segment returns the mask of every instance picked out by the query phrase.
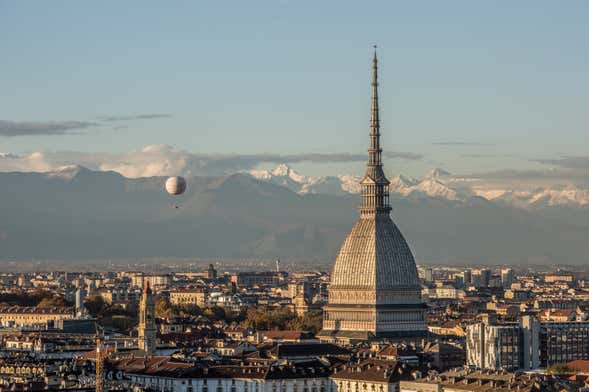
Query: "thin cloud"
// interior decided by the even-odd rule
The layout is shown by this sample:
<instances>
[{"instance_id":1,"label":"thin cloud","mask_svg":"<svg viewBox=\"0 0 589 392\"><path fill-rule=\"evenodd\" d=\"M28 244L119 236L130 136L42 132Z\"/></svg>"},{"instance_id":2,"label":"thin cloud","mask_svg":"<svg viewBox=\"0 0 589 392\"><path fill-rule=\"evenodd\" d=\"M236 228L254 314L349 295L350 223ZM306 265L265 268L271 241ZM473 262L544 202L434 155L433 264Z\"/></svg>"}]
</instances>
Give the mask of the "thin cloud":
<instances>
[{"instance_id":1,"label":"thin cloud","mask_svg":"<svg viewBox=\"0 0 589 392\"><path fill-rule=\"evenodd\" d=\"M443 146L476 146L485 147L493 146L497 145L493 143L473 142L449 141L442 141L440 142L433 142L432 145Z\"/></svg>"},{"instance_id":2,"label":"thin cloud","mask_svg":"<svg viewBox=\"0 0 589 392\"><path fill-rule=\"evenodd\" d=\"M278 154L200 154L176 149L167 145L150 145L139 150L135 150L123 153L90 153L74 151L65 151L37 153L35 160L27 159L14 159L3 164L0 159L0 171L16 170L28 171L41 171L52 170L61 166L74 164L83 166L93 170L114 171L131 178L157 176L179 175L192 176L214 176L230 174L241 171L255 169L261 164L268 163L294 163L303 162L324 163L365 161L368 156L364 153L360 154L344 153ZM388 152L386 157L396 159L421 159L421 155L407 152Z\"/></svg>"},{"instance_id":3,"label":"thin cloud","mask_svg":"<svg viewBox=\"0 0 589 392\"><path fill-rule=\"evenodd\" d=\"M564 156L557 159L535 159L531 162L536 162L541 164L548 165L558 166L563 168L574 169L589 169L589 156Z\"/></svg>"},{"instance_id":4,"label":"thin cloud","mask_svg":"<svg viewBox=\"0 0 589 392\"><path fill-rule=\"evenodd\" d=\"M56 168L47 158L47 156L43 153L36 152L26 155L20 155L9 153L0 153L0 172L11 172L15 171L22 172L44 172L52 170Z\"/></svg>"},{"instance_id":5,"label":"thin cloud","mask_svg":"<svg viewBox=\"0 0 589 392\"><path fill-rule=\"evenodd\" d=\"M589 183L589 170L556 169L546 170L522 170L509 169L497 171L474 173L462 175L458 176L463 179L481 182L489 185L494 184L495 187L506 189L515 189L528 186L527 187L531 189L535 187L567 186L571 185L585 188Z\"/></svg>"},{"instance_id":6,"label":"thin cloud","mask_svg":"<svg viewBox=\"0 0 589 392\"><path fill-rule=\"evenodd\" d=\"M510 154L461 154L462 159L463 158L513 158L514 156Z\"/></svg>"},{"instance_id":7,"label":"thin cloud","mask_svg":"<svg viewBox=\"0 0 589 392\"><path fill-rule=\"evenodd\" d=\"M80 121L57 121L35 122L25 122L0 120L0 137L13 137L30 136L53 135L57 135L78 134L82 131L101 126L99 124L94 122Z\"/></svg>"},{"instance_id":8,"label":"thin cloud","mask_svg":"<svg viewBox=\"0 0 589 392\"><path fill-rule=\"evenodd\" d=\"M395 159L416 160L422 160L425 158L422 154L407 152L392 151L384 152L384 156L388 158Z\"/></svg>"},{"instance_id":9,"label":"thin cloud","mask_svg":"<svg viewBox=\"0 0 589 392\"><path fill-rule=\"evenodd\" d=\"M123 122L137 120L147 120L165 118L169 118L173 115L165 113L144 114L119 116L105 116L97 118L98 121L20 121L0 120L0 137L44 136L53 136L83 134L88 130L92 128L97 128L106 125L102 123L110 123ZM120 130L129 127L125 125L115 125L110 128L114 130Z\"/></svg>"},{"instance_id":10,"label":"thin cloud","mask_svg":"<svg viewBox=\"0 0 589 392\"><path fill-rule=\"evenodd\" d=\"M352 162L365 161L367 160L367 153L358 154L346 153L304 153L300 154L290 154L286 155L276 154L265 154L239 155L232 156L237 159L251 160L260 162L291 163L305 162L322 163ZM423 155L409 152L385 152L383 155L387 158L395 159L418 160L423 159ZM226 158L231 156L224 156Z\"/></svg>"},{"instance_id":11,"label":"thin cloud","mask_svg":"<svg viewBox=\"0 0 589 392\"><path fill-rule=\"evenodd\" d=\"M156 119L167 118L171 118L173 115L166 113L152 113L150 114L127 115L115 116L106 116L98 117L98 120L106 122L121 122L125 121L144 120Z\"/></svg>"},{"instance_id":12,"label":"thin cloud","mask_svg":"<svg viewBox=\"0 0 589 392\"><path fill-rule=\"evenodd\" d=\"M562 172L554 171L528 170L525 170L505 169L507 170L502 170L487 172L476 173L461 175L460 177L466 178L479 179L508 180L519 180L542 179L546 179L563 178L564 174Z\"/></svg>"}]
</instances>

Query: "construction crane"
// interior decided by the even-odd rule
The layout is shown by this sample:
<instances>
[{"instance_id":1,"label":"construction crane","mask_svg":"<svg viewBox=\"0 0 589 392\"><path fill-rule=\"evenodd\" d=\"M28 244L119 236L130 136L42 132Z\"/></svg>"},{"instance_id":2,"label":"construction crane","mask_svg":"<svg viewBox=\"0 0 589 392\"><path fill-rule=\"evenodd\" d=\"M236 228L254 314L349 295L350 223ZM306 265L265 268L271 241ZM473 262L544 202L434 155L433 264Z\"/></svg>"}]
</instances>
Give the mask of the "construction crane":
<instances>
[{"instance_id":1,"label":"construction crane","mask_svg":"<svg viewBox=\"0 0 589 392\"><path fill-rule=\"evenodd\" d=\"M96 388L96 392L104 392L104 358L105 354L104 335L104 331L98 324L96 327L96 357L95 361L96 373L96 383L95 381Z\"/></svg>"}]
</instances>

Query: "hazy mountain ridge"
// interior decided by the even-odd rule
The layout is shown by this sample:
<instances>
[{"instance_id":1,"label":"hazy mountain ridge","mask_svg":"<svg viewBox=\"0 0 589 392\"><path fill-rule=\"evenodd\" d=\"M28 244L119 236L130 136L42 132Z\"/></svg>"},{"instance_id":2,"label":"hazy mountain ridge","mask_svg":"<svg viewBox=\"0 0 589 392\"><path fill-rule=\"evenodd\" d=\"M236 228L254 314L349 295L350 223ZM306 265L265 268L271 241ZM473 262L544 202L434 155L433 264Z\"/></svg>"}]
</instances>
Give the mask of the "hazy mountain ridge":
<instances>
[{"instance_id":1,"label":"hazy mountain ridge","mask_svg":"<svg viewBox=\"0 0 589 392\"><path fill-rule=\"evenodd\" d=\"M348 191L339 193L300 191L243 173L220 177L189 177L187 194L174 198L163 191L164 177L129 179L114 172L97 172L78 167L67 167L51 173L0 173L0 259L73 259L164 257L208 257L313 258L333 260L341 243L357 218L358 195ZM589 208L566 204L525 209L475 196L462 199L458 190L455 198L426 196L425 190L445 185L439 173L427 181L399 177L398 188L415 187L425 182L423 195L404 196L400 190L392 193L393 218L405 235L419 261L583 263L589 262Z\"/></svg>"}]
</instances>

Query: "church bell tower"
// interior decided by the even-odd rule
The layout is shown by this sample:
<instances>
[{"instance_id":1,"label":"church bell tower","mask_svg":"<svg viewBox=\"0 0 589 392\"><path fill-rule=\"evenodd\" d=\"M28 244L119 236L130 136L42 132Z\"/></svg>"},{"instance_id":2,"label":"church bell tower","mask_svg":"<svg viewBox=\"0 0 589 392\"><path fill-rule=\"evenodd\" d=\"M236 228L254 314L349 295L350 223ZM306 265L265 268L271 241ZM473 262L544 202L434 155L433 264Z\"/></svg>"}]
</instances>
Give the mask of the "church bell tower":
<instances>
[{"instance_id":1,"label":"church bell tower","mask_svg":"<svg viewBox=\"0 0 589 392\"><path fill-rule=\"evenodd\" d=\"M155 297L150 287L149 280L144 286L144 287L140 303L140 308L138 332L139 349L143 350L147 354L154 354L156 347L156 337L155 314Z\"/></svg>"}]
</instances>

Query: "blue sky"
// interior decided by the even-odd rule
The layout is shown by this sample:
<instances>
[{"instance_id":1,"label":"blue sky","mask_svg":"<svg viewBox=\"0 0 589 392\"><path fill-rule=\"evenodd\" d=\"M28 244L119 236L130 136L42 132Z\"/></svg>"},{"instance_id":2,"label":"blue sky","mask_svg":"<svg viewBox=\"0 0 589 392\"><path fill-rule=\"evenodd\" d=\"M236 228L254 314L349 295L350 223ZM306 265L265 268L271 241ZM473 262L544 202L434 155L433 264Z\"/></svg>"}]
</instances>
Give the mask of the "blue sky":
<instances>
[{"instance_id":1,"label":"blue sky","mask_svg":"<svg viewBox=\"0 0 589 392\"><path fill-rule=\"evenodd\" d=\"M547 167L530 160L589 155L587 109L589 102L589 1L381 1L99 1L0 1L0 91L0 120L15 123L73 122L91 123L73 134L0 137L0 152L24 154L36 151L70 151L120 153L159 143L200 154L219 153L251 154L362 153L367 145L371 45L377 43L381 62L381 110L384 149L422 155L424 159L394 159L386 165L390 171L418 175L434 165L462 173L503 169L529 169ZM308 173L361 172L361 161L335 164L298 163ZM103 121L112 116L144 116L133 120Z\"/></svg>"}]
</instances>

